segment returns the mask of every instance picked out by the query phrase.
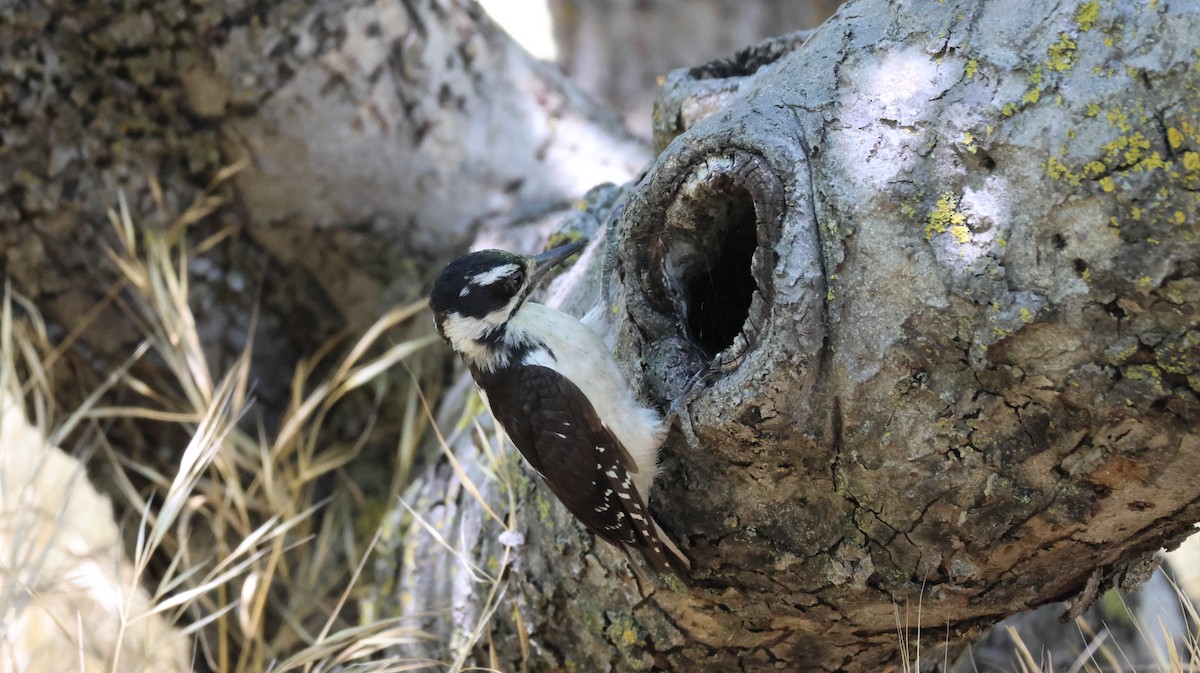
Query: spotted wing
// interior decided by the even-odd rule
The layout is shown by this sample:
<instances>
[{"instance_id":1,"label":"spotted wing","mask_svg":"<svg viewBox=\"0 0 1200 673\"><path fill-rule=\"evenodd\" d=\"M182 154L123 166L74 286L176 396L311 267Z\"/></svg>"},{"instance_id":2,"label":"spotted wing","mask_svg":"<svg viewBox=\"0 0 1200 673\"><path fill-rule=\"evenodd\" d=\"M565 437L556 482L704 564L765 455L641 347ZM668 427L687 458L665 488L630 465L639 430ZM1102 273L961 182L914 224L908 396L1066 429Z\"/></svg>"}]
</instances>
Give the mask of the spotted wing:
<instances>
[{"instance_id":1,"label":"spotted wing","mask_svg":"<svg viewBox=\"0 0 1200 673\"><path fill-rule=\"evenodd\" d=\"M522 366L506 372L504 376L490 376L476 371L476 380L487 393L492 411L519 450L571 513L596 535L616 545L638 547L652 564L662 569L668 566L644 501L634 487L627 468L627 452L603 424L589 401L576 385L553 369L540 366Z\"/></svg>"}]
</instances>

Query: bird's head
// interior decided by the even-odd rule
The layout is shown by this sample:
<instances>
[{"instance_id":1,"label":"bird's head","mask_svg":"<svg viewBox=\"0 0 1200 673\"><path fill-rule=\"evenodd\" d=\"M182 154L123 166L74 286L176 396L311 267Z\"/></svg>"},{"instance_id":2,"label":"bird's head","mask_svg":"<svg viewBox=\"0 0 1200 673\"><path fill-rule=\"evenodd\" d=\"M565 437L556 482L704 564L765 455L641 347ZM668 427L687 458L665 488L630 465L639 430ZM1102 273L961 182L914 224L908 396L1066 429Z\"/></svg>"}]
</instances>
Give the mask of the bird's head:
<instances>
[{"instance_id":1,"label":"bird's head","mask_svg":"<svg viewBox=\"0 0 1200 673\"><path fill-rule=\"evenodd\" d=\"M583 240L555 248L535 256L521 255L499 250L486 250L469 253L450 262L435 279L430 298L430 305L439 333L461 354L474 364L480 365L494 357L496 352L505 342L507 325L548 271L584 247L588 241Z\"/></svg>"}]
</instances>

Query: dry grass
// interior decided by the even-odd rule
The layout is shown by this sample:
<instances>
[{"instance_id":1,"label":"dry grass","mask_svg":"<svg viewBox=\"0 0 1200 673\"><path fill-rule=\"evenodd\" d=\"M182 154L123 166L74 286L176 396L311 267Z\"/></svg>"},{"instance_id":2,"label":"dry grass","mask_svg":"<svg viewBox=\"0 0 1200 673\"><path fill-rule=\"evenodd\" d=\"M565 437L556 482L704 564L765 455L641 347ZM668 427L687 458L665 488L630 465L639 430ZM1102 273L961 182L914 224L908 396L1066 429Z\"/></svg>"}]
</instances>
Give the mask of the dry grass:
<instances>
[{"instance_id":1,"label":"dry grass","mask_svg":"<svg viewBox=\"0 0 1200 673\"><path fill-rule=\"evenodd\" d=\"M1119 591L1111 589L1105 598L1120 605L1120 620L1132 625L1146 647L1132 648L1126 636L1126 649L1148 652L1151 660L1133 661L1105 624L1096 630L1089 620L1090 613L1073 620L1080 637L1078 646L1065 648L1075 655L1067 665L1057 665L1049 653L1041 652L1035 655L1018 628L1004 623L994 626L1007 634L1011 648L1011 664L1000 669L993 665L981 670L968 646L965 658L955 663L949 660L950 643L948 631L939 652L922 654L921 647L923 590L912 615L910 604L906 603L902 614L899 604L893 604L900 661L898 668L901 673L915 673L919 671L992 672L1005 671L1013 673L1200 673L1200 614L1190 595L1168 577L1175 601L1187 624L1168 626L1159 615L1151 625L1129 605Z\"/></svg>"},{"instance_id":2,"label":"dry grass","mask_svg":"<svg viewBox=\"0 0 1200 673\"><path fill-rule=\"evenodd\" d=\"M222 231L189 250L185 230L221 204L209 191L168 231L154 231L136 226L122 198L118 211L109 214L119 246L107 254L122 274L107 298L128 300L146 341L77 408L64 415L57 410L48 372L86 326L79 328L57 346L50 344L35 307L25 303L17 321L13 305L23 300L7 296L3 311L3 381L42 435L46 449L62 444L79 456L91 452L111 465L124 506L139 513L134 548L127 553L124 599L106 607L117 614L115 633L85 633L90 625L59 622L56 630L82 651L88 639L111 639L112 646L98 668L72 663L65 670L147 670L123 655L139 624L160 619L187 639L195 668L233 672L363 670L465 669L469 652L489 638L488 624L504 593L508 557L490 574L454 550L479 581L489 584L486 605L467 642L456 648L451 661L403 660L380 656L390 647L421 642L431 637L400 618L359 624L351 608L362 591L363 572L381 533L355 534L362 496L341 478L340 469L357 456L375 423L370 417L356 442L326 440L324 429L338 415L338 405L356 391L374 392L386 376L433 342L433 335L387 345L388 330L424 314L424 301L391 310L337 357L334 344L298 367L291 384L290 401L274 434L253 423L249 348L223 373L211 370L189 304L188 260L220 243L229 233ZM191 437L174 465L135 464L105 433L115 418L148 424L177 424ZM387 501L394 504L407 483L418 448L431 428L429 402L414 384L402 409L404 420ZM455 461L460 478L502 532L512 530L511 464L502 459L502 438L472 428L510 499L504 517L491 508ZM40 602L40 595L15 580L0 586L0 608L7 621ZM131 373L134 363L151 355L170 372L170 387L140 380ZM0 568L0 581L14 578L37 558ZM115 388L141 401L120 406L105 406ZM341 487L322 500L316 481L332 477ZM0 655L6 655L4 630L0 627ZM136 600L138 586L150 600ZM219 176L213 186L233 173L233 169Z\"/></svg>"},{"instance_id":3,"label":"dry grass","mask_svg":"<svg viewBox=\"0 0 1200 673\"><path fill-rule=\"evenodd\" d=\"M1187 634L1184 639L1182 652L1176 645L1176 637L1161 619L1155 624L1146 624L1125 604L1124 609L1143 640L1148 643L1158 634L1167 647L1165 653L1154 662L1132 662L1106 627L1096 632L1082 616L1074 621L1080 632L1082 646L1073 661L1065 667L1056 667L1054 662L1044 657L1035 657L1017 630L1009 626L1007 630L1015 648L1015 661L1013 670L1022 673L1193 673L1200 670L1200 617L1192 600L1177 586L1173 584L1180 607L1187 620Z\"/></svg>"}]
</instances>

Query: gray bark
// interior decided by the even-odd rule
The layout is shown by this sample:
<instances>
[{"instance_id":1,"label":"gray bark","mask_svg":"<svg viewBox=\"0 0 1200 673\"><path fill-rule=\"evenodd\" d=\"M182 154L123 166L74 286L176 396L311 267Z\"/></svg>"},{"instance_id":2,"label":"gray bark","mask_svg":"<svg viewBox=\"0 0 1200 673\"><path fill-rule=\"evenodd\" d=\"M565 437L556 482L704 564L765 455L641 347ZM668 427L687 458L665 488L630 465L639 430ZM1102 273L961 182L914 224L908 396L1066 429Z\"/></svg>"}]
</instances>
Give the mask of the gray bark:
<instances>
[{"instance_id":1,"label":"gray bark","mask_svg":"<svg viewBox=\"0 0 1200 673\"><path fill-rule=\"evenodd\" d=\"M641 136L649 136L652 127L650 111L657 93L659 79L671 71L720 58L769 37L817 26L837 9L842 0L657 0L653 3L630 0L551 0L550 5L558 54L557 63L580 88L596 100L604 101L623 116L626 125Z\"/></svg>"},{"instance_id":2,"label":"gray bark","mask_svg":"<svg viewBox=\"0 0 1200 673\"><path fill-rule=\"evenodd\" d=\"M1199 12L1192 4L949 2L914 6L864 0L849 4L805 42L778 40L734 59L675 74L655 116L675 124L655 131L667 146L630 194L611 239L616 265L602 274L604 254L594 248L551 294L580 315L611 279L615 349L649 399L664 406L684 395L695 371L715 373L685 397L700 444L669 440L652 508L697 566L689 585L667 580L642 597L618 552L594 543L527 477L516 481L516 526L525 539L505 577L508 604L493 616L491 639L504 670L883 670L898 663L896 610L921 608L921 627L901 630L929 645L970 636L1009 614L1064 599L1077 614L1115 581L1135 585L1149 553L1177 544L1200 516L1200 434L1197 264L1200 179ZM497 532L444 468L413 494L472 559L502 559ZM479 590L454 579L456 564L416 532L406 542L424 563L405 568L407 581L423 590L408 608L427 609L454 597L455 619L429 626L462 629L480 610ZM531 642L528 654L518 645L515 611ZM476 451L466 442L455 445L465 461Z\"/></svg>"}]
</instances>

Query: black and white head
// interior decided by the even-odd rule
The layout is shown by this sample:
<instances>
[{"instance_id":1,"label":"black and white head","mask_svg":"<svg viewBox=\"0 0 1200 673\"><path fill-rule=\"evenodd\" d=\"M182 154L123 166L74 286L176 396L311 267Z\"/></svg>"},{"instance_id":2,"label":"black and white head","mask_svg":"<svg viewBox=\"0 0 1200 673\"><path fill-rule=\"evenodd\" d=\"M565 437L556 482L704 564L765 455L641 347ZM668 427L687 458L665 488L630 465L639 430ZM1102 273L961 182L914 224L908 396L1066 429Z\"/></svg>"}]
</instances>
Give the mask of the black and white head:
<instances>
[{"instance_id":1,"label":"black and white head","mask_svg":"<svg viewBox=\"0 0 1200 673\"><path fill-rule=\"evenodd\" d=\"M551 269L584 247L588 241L584 240L558 247L535 256L516 254L500 250L486 250L469 253L450 262L435 279L430 298L430 305L439 333L471 364L482 367L498 358L505 359L502 349L512 346L509 325L532 291Z\"/></svg>"}]
</instances>

